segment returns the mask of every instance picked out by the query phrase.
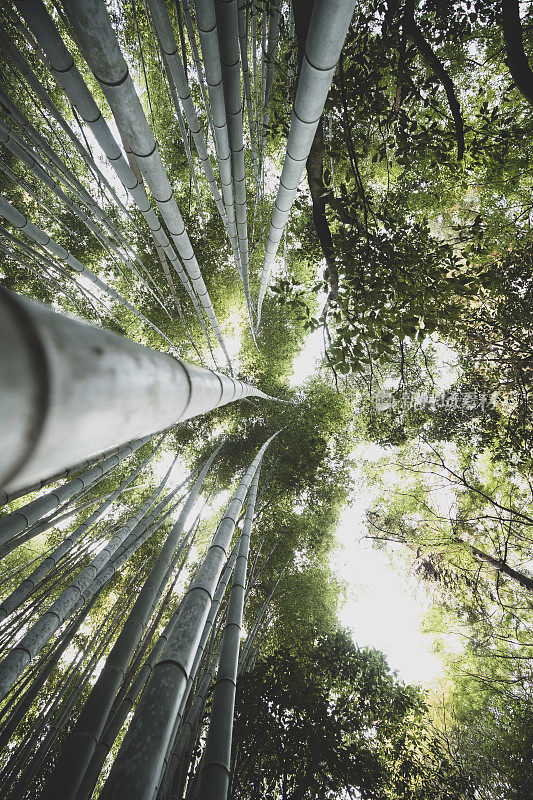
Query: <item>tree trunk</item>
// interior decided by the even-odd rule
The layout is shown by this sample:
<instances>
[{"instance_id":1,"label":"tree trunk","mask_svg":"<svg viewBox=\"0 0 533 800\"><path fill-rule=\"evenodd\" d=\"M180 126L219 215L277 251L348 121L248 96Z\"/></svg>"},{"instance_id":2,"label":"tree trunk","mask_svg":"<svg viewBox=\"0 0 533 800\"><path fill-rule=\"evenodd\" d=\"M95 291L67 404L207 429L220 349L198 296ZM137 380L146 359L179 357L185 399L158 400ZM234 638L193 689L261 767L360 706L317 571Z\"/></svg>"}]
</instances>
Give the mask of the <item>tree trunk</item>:
<instances>
[{"instance_id":1,"label":"tree trunk","mask_svg":"<svg viewBox=\"0 0 533 800\"><path fill-rule=\"evenodd\" d=\"M533 72L528 62L524 49L518 0L502 0L502 25L507 56L506 62L513 79L518 89L531 105L533 105Z\"/></svg>"}]
</instances>

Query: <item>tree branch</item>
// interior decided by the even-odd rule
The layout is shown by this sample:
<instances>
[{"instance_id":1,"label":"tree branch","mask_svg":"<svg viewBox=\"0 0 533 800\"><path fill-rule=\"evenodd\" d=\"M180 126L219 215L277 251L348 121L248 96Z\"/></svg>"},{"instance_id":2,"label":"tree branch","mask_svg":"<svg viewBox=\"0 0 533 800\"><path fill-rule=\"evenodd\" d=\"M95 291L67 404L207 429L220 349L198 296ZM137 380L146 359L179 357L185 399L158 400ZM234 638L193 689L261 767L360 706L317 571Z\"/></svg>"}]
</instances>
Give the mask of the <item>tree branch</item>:
<instances>
[{"instance_id":1,"label":"tree branch","mask_svg":"<svg viewBox=\"0 0 533 800\"><path fill-rule=\"evenodd\" d=\"M440 60L434 52L429 43L425 38L414 17L414 0L407 0L403 20L403 27L406 34L414 43L423 59L441 83L446 93L450 110L454 121L457 146L458 161L462 159L465 150L464 127L460 106L455 91L453 81Z\"/></svg>"},{"instance_id":2,"label":"tree branch","mask_svg":"<svg viewBox=\"0 0 533 800\"><path fill-rule=\"evenodd\" d=\"M506 63L516 86L529 103L533 106L533 72L528 62L524 49L521 23L519 13L519 0L502 0L502 25L505 44L507 54Z\"/></svg>"}]
</instances>

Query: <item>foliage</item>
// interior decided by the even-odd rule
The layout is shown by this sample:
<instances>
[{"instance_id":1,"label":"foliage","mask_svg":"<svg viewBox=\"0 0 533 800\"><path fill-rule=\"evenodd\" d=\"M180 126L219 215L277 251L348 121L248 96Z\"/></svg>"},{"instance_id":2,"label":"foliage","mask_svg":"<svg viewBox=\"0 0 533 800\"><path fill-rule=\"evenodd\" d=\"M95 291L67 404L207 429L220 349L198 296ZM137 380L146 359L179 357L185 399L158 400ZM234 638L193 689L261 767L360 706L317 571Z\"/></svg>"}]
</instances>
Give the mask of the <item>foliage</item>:
<instances>
[{"instance_id":1,"label":"foliage","mask_svg":"<svg viewBox=\"0 0 533 800\"><path fill-rule=\"evenodd\" d=\"M346 634L340 631L329 636L318 637L302 651L286 646L275 651L269 658L257 662L253 670L241 678L236 720L237 771L233 789L234 797L287 797L304 798L349 796L367 798L465 798L471 796L468 779L453 763L437 733L431 726L422 696L416 689L402 685L388 669L382 655L374 650L357 648Z\"/></svg>"},{"instance_id":2,"label":"foliage","mask_svg":"<svg viewBox=\"0 0 533 800\"><path fill-rule=\"evenodd\" d=\"M279 431L265 459L252 538L251 577L244 626L248 634L261 619L252 669L240 678L236 735L235 797L337 797L346 792L372 798L516 800L531 796L531 625L532 425L531 410L533 329L531 107L511 79L497 0L362 0L358 3L321 123L324 210L334 256L326 263L315 223L313 200L302 183L281 247L256 344L249 331L240 280L223 227L204 180L196 191L145 4L128 1L108 6L225 334L233 339L237 375L280 400L234 403L175 428L163 440L164 459L176 455L192 470L223 442L204 494L207 504L189 566L175 595L160 607L162 628L216 528L229 493L266 438ZM97 234L4 147L0 164L5 197L146 315L173 342L184 359L221 367L222 361L177 279L171 287L142 216L113 180L111 189L85 164L60 125L43 108L8 61L0 74L2 116L55 179L68 199L88 212ZM443 709L427 708L419 690L399 684L377 652L358 650L338 628L336 612L342 591L328 561L340 512L352 489L354 445L367 441L383 444L387 456L366 475L378 498L369 509L369 533L381 547L404 547L420 579L432 589L433 607L426 623L444 652L448 683ZM68 268L8 227L0 253L1 285L160 350L168 343L121 306L73 280ZM267 178L257 196L249 147L245 154L252 294L256 296L276 183L282 164L295 86L296 43L284 4L266 147ZM70 578L156 488L163 466L150 467L91 532L86 547L34 591L12 628L23 627L37 609L45 610ZM122 592L134 596L169 530L169 520L116 573L72 641L72 652L81 653L112 625ZM7 596L40 558L88 516L94 505L14 550L5 558L2 591ZM108 175L92 142L11 10L4 24L72 130ZM302 386L290 387L293 363L309 332L322 328L325 360ZM67 657L58 664L12 739L15 744L31 733L67 674ZM55 9L55 20L105 118L112 116L63 16ZM149 450L148 444L83 497L94 501L113 490ZM188 41L182 52L203 131L208 120ZM490 403L411 402L410 398L444 394L449 399L470 393L497 398ZM522 4L524 47L533 62L531 3ZM51 153L9 109L9 97L51 145ZM443 346L456 356L451 383L442 367ZM450 630L462 640L460 651L446 656ZM128 252L143 277L118 257L112 245ZM177 38L179 4L167 3ZM384 390L394 399L389 409L376 402ZM37 494L11 503L12 511ZM85 190L97 206L82 204ZM271 2L256 5L268 15Z\"/></svg>"}]
</instances>

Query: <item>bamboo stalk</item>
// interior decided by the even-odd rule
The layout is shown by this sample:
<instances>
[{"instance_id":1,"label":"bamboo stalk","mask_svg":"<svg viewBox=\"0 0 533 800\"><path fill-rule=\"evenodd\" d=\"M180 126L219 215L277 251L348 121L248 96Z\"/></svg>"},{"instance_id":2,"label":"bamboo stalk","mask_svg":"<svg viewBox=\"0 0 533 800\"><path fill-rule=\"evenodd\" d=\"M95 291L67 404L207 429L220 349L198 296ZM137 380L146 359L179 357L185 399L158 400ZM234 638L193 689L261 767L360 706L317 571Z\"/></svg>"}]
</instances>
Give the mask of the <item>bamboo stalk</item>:
<instances>
[{"instance_id":1,"label":"bamboo stalk","mask_svg":"<svg viewBox=\"0 0 533 800\"><path fill-rule=\"evenodd\" d=\"M142 587L99 676L86 701L75 726L56 766L45 787L43 798L57 798L60 793L63 800L74 798L94 751L97 742L102 732L113 702L119 690L121 681L130 660L148 622L153 604L164 590L163 579L178 543L191 510L202 488L204 480L218 451L219 447L207 461L192 488L177 521L163 546Z\"/></svg>"},{"instance_id":2,"label":"bamboo stalk","mask_svg":"<svg viewBox=\"0 0 533 800\"><path fill-rule=\"evenodd\" d=\"M115 703L108 715L105 725L86 770L76 796L78 800L88 800L94 789L108 753L133 705L143 688L166 642L178 615L179 606L174 610L167 624L137 674L138 663L132 662L124 678L123 684L125 688L119 701ZM163 584L165 585L177 562L181 558L181 563L164 600L140 647L138 659L144 654L147 644L151 641L164 609L170 601L173 588L183 567L194 539L200 515L184 538L167 571Z\"/></svg>"},{"instance_id":3,"label":"bamboo stalk","mask_svg":"<svg viewBox=\"0 0 533 800\"><path fill-rule=\"evenodd\" d=\"M261 140L260 149L261 157L260 170L262 170L265 151L265 144L270 115L270 103L274 77L276 55L278 40L280 13L280 0L274 0L269 12L269 20L266 50L263 55L265 68L264 95L262 114Z\"/></svg>"},{"instance_id":4,"label":"bamboo stalk","mask_svg":"<svg viewBox=\"0 0 533 800\"><path fill-rule=\"evenodd\" d=\"M1 292L0 337L5 345L5 354L0 364L0 431L4 446L3 471L0 482L9 491L29 484L92 455L120 444L164 430L182 421L246 396L269 397L241 381L175 359L104 330L98 329L55 313L47 307L6 292Z\"/></svg>"},{"instance_id":5,"label":"bamboo stalk","mask_svg":"<svg viewBox=\"0 0 533 800\"><path fill-rule=\"evenodd\" d=\"M58 628L77 607L78 601L87 588L119 547L137 526L164 484L165 478L156 490L126 524L122 526L92 560L61 593L46 612L33 624L18 643L5 657L0 664L0 699L4 698L9 690L34 657L39 653Z\"/></svg>"},{"instance_id":6,"label":"bamboo stalk","mask_svg":"<svg viewBox=\"0 0 533 800\"><path fill-rule=\"evenodd\" d=\"M210 721L199 780L198 794L199 800L226 800L229 786L234 708L239 657L240 642L245 596L246 577L251 531L254 514L260 470L259 467L254 477L250 490L243 527L239 542L238 556L234 573L221 646L220 657L212 701Z\"/></svg>"},{"instance_id":7,"label":"bamboo stalk","mask_svg":"<svg viewBox=\"0 0 533 800\"><path fill-rule=\"evenodd\" d=\"M61 127L87 166L96 174L98 182L103 184L115 202L132 222L133 220L127 209L123 206L114 189L98 167L92 156L81 143L48 94L23 55L11 41L0 25L0 51L3 58L7 58L24 78L28 85L35 93L44 106Z\"/></svg>"},{"instance_id":8,"label":"bamboo stalk","mask_svg":"<svg viewBox=\"0 0 533 800\"><path fill-rule=\"evenodd\" d=\"M212 7L211 12L195 0L196 18L198 28L213 121L214 135L222 192L228 220L228 232L236 266L242 281L242 270L238 242L231 165L231 157L223 89L219 47L214 14Z\"/></svg>"},{"instance_id":9,"label":"bamboo stalk","mask_svg":"<svg viewBox=\"0 0 533 800\"><path fill-rule=\"evenodd\" d=\"M0 621L10 614L32 593L39 582L58 564L60 560L87 532L107 510L127 487L140 473L151 458L151 453L119 486L115 491L108 496L100 506L63 541L53 552L49 554L31 574L25 577L24 581L6 598L2 602L0 606Z\"/></svg>"},{"instance_id":10,"label":"bamboo stalk","mask_svg":"<svg viewBox=\"0 0 533 800\"><path fill-rule=\"evenodd\" d=\"M175 626L159 661L156 665L137 708L133 723L126 736L101 794L102 800L140 799L151 796L157 785L174 726L187 685L189 675L217 585L229 548L236 520L251 482L270 439L263 446L245 474L217 529L211 545L186 594Z\"/></svg>"},{"instance_id":11,"label":"bamboo stalk","mask_svg":"<svg viewBox=\"0 0 533 800\"><path fill-rule=\"evenodd\" d=\"M240 55L241 59L244 93L246 105L253 167L256 184L259 178L257 153L257 149L252 98L252 89L250 81L250 75L248 53L248 10L242 1L240 0L238 7L238 23Z\"/></svg>"},{"instance_id":12,"label":"bamboo stalk","mask_svg":"<svg viewBox=\"0 0 533 800\"><path fill-rule=\"evenodd\" d=\"M196 111L191 95L186 74L181 59L177 56L178 50L166 7L160 0L147 0L159 41L165 63L168 67L171 83L177 92L185 114L191 135L196 147L200 161L214 201L225 228L227 228L228 224L224 204L217 185Z\"/></svg>"},{"instance_id":13,"label":"bamboo stalk","mask_svg":"<svg viewBox=\"0 0 533 800\"><path fill-rule=\"evenodd\" d=\"M286 153L268 236L260 284L257 312L257 330L260 324L262 306L270 274L276 255L305 166L347 32L356 0L315 0L311 17L292 115Z\"/></svg>"},{"instance_id":14,"label":"bamboo stalk","mask_svg":"<svg viewBox=\"0 0 533 800\"><path fill-rule=\"evenodd\" d=\"M215 626L229 581L233 573L239 548L235 545L227 561L218 583L201 636L191 669L187 680L187 684L174 725L173 732L169 742L161 773L159 788L159 793L165 793L177 765L175 751L179 750L184 734L180 728L193 685L202 660L206 654L206 648L208 641L213 639L216 630Z\"/></svg>"},{"instance_id":15,"label":"bamboo stalk","mask_svg":"<svg viewBox=\"0 0 533 800\"><path fill-rule=\"evenodd\" d=\"M86 278L99 289L118 302L151 328L160 336L175 350L175 346L162 331L119 293L96 275L67 250L60 245L9 203L4 198L0 197L0 215L17 228L21 230L30 240L39 244L72 269L78 274Z\"/></svg>"},{"instance_id":16,"label":"bamboo stalk","mask_svg":"<svg viewBox=\"0 0 533 800\"><path fill-rule=\"evenodd\" d=\"M196 0L197 15L200 10L203 18L213 18L213 11L215 15L221 67L223 90L229 141L238 239L241 267L241 275L251 327L253 330L253 318L249 284L249 253L248 240L243 129L240 72L240 54L237 0Z\"/></svg>"},{"instance_id":17,"label":"bamboo stalk","mask_svg":"<svg viewBox=\"0 0 533 800\"><path fill-rule=\"evenodd\" d=\"M122 153L99 109L78 70L71 55L65 46L52 20L39 0L16 0L17 5L45 53L52 69L55 78L92 132L125 189L130 193L153 234L176 272L192 303L201 325L205 328L205 324L197 297L189 279L178 258L148 199L145 189L139 182Z\"/></svg>"},{"instance_id":18,"label":"bamboo stalk","mask_svg":"<svg viewBox=\"0 0 533 800\"><path fill-rule=\"evenodd\" d=\"M77 36L88 64L97 79L113 113L119 130L133 152L165 222L194 289L225 356L230 372L232 368L220 327L172 189L158 151L157 145L148 124L106 10L102 0L70 0L68 7L69 19Z\"/></svg>"},{"instance_id":19,"label":"bamboo stalk","mask_svg":"<svg viewBox=\"0 0 533 800\"><path fill-rule=\"evenodd\" d=\"M91 218L82 208L69 198L53 178L40 166L29 152L21 147L14 133L4 122L0 120L0 141L14 155L64 203L83 223L103 246L110 251L128 266L141 281L144 287L149 291L166 313L166 309L160 298L149 285L126 254L98 228Z\"/></svg>"},{"instance_id":20,"label":"bamboo stalk","mask_svg":"<svg viewBox=\"0 0 533 800\"><path fill-rule=\"evenodd\" d=\"M65 501L77 496L83 490L93 486L95 482L148 441L150 437L145 437L129 444L97 465L92 467L64 485L34 500L2 518L0 522L0 542L4 543L25 530L43 517L47 513L54 510Z\"/></svg>"}]
</instances>

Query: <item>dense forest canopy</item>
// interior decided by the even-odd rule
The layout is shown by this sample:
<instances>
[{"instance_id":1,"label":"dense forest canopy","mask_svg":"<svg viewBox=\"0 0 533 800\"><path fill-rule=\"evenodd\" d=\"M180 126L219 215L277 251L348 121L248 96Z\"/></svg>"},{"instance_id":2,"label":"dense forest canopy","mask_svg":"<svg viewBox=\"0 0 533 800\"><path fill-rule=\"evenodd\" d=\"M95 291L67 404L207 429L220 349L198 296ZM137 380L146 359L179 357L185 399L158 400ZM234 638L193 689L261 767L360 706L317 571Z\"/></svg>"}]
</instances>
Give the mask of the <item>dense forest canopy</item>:
<instances>
[{"instance_id":1,"label":"dense forest canopy","mask_svg":"<svg viewBox=\"0 0 533 800\"><path fill-rule=\"evenodd\" d=\"M0 28L0 268L3 352L0 370L1 489L0 546L0 795L5 798L222 799L524 800L533 796L533 461L533 232L533 2L500 0L4 0ZM377 649L363 647L337 622L343 587L331 565L339 517L352 498L356 475L369 498L363 535L427 588L432 605L425 621L445 664L438 691L404 684ZM296 386L293 363L311 335L319 345L315 370ZM47 392L36 429L24 434L26 406Z\"/></svg>"}]
</instances>

